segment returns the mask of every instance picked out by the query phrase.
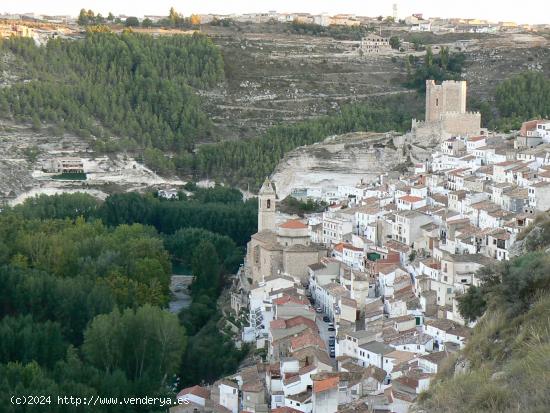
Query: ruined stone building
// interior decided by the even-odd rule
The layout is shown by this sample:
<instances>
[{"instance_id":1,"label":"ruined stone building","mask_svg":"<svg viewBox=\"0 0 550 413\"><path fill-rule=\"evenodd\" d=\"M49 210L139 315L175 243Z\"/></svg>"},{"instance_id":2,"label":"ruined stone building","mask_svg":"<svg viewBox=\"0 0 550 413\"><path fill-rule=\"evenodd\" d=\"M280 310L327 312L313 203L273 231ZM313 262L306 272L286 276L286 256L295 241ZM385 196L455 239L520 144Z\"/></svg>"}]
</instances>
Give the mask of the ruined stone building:
<instances>
[{"instance_id":1,"label":"ruined stone building","mask_svg":"<svg viewBox=\"0 0 550 413\"><path fill-rule=\"evenodd\" d=\"M481 131L481 116L479 112L467 112L466 107L467 84L466 81L444 81L440 84L436 84L434 80L426 80L426 98L425 121L412 120L412 130L417 139L435 138L439 140L446 139L452 136L460 136L479 135Z\"/></svg>"},{"instance_id":2,"label":"ruined stone building","mask_svg":"<svg viewBox=\"0 0 550 413\"><path fill-rule=\"evenodd\" d=\"M380 36L375 34L371 34L361 39L360 47L360 51L366 54L380 53L387 52L391 51L391 47L389 42L389 38Z\"/></svg>"}]
</instances>

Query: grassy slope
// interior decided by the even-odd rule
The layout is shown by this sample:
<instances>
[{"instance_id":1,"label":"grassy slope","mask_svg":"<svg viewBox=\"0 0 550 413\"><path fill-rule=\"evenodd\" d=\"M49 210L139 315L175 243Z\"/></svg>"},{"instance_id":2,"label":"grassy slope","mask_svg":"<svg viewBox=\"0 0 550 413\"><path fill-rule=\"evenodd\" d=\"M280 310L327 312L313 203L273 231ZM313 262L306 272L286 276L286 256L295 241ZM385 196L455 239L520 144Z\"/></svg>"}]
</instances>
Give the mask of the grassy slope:
<instances>
[{"instance_id":1,"label":"grassy slope","mask_svg":"<svg viewBox=\"0 0 550 413\"><path fill-rule=\"evenodd\" d=\"M470 362L470 370L465 373L454 372L456 359L450 360L448 364L438 376L437 382L428 393L422 395L420 406L430 412L515 412L519 411L540 412L547 412L550 405L550 322L550 297L546 295L538 299L529 311L510 320L499 310L489 311L476 327L474 335L459 358Z\"/></svg>"},{"instance_id":2,"label":"grassy slope","mask_svg":"<svg viewBox=\"0 0 550 413\"><path fill-rule=\"evenodd\" d=\"M419 410L431 412L548 412L550 404L550 323L550 276L545 274L550 274L550 259L547 254L539 252L521 256L507 263L508 268L520 267L531 273L536 272L542 274L532 286L533 296L519 295L521 301L528 303L525 310L513 313L511 309L519 300L507 301L503 299L509 286L500 291L494 290L486 296L489 303L489 309L479 321L469 342L462 352L448 361L447 365L441 370L429 391L420 395ZM524 246L524 251L545 250L550 244L550 217L546 216L537 220L535 228L530 228ZM529 278L529 274L520 272L519 278L525 280ZM455 367L465 365L470 366L465 369Z\"/></svg>"}]
</instances>

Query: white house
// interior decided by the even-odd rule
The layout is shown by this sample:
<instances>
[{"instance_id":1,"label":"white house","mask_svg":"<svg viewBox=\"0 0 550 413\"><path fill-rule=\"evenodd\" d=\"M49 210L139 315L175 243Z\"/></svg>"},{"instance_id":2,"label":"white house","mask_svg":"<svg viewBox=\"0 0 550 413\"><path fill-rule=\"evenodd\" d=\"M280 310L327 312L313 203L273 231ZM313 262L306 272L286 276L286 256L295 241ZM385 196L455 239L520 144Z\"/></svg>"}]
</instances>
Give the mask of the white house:
<instances>
[{"instance_id":1,"label":"white house","mask_svg":"<svg viewBox=\"0 0 550 413\"><path fill-rule=\"evenodd\" d=\"M445 343L448 342L458 345L462 349L470 335L471 329L457 324L449 320L443 319L436 319L434 320L427 320L424 325L424 332L434 338L434 348L438 348L441 350L445 348Z\"/></svg>"}]
</instances>

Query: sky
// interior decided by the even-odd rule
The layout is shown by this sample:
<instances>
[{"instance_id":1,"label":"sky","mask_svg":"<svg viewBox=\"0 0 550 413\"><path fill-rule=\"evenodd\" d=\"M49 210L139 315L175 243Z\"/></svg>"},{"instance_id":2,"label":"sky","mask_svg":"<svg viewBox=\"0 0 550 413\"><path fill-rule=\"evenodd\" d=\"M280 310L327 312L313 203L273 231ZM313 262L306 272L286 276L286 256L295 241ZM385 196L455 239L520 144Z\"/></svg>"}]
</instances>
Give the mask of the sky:
<instances>
[{"instance_id":1,"label":"sky","mask_svg":"<svg viewBox=\"0 0 550 413\"><path fill-rule=\"evenodd\" d=\"M514 21L518 23L543 24L550 23L550 0L432 0L227 0L24 0L0 0L0 13L22 13L31 12L54 15L59 14L76 16L81 8L91 9L106 16L110 10L115 14L135 15L139 17L146 15L166 15L171 6L184 15L195 13L215 13L222 14L275 11L279 12L340 13L350 13L369 16L392 15L392 6L395 2L398 7L398 17L403 18L413 13L423 13L425 17L455 17L487 19L493 21Z\"/></svg>"}]
</instances>

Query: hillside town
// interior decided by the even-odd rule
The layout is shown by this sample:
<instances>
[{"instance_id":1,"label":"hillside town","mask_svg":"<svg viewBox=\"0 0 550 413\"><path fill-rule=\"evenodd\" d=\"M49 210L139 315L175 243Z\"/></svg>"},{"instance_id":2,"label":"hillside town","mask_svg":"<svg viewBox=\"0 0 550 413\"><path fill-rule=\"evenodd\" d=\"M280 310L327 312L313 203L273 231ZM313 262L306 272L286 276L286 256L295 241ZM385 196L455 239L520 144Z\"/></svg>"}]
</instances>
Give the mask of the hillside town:
<instances>
[{"instance_id":1,"label":"hillside town","mask_svg":"<svg viewBox=\"0 0 550 413\"><path fill-rule=\"evenodd\" d=\"M216 20L230 20L240 23L254 23L258 24L271 22L286 23L296 22L306 24L313 24L321 26L357 26L373 24L400 25L405 30L416 32L457 33L495 33L499 31L508 31L512 30L523 31L547 27L549 25L531 25L519 22L509 21L501 21L495 22L483 19L471 18L454 18L426 17L422 12L403 17L399 12L398 5L394 4L392 9L388 16L364 16L346 13L331 15L327 13L316 14L304 13L281 12L273 10L261 13L227 14L201 14L193 15L202 24L208 24ZM77 17L69 15L46 15L35 13L0 13L0 19L9 22L15 21L32 24L38 22L53 24L60 24L77 25ZM166 16L158 15L145 15L138 18L140 20L147 20L156 23L166 18ZM124 23L128 17L133 17L126 15L113 15L111 20Z\"/></svg>"},{"instance_id":2,"label":"hillside town","mask_svg":"<svg viewBox=\"0 0 550 413\"><path fill-rule=\"evenodd\" d=\"M391 30L397 34L409 32L416 33L429 32L437 34L456 33L475 33L488 34L533 32L549 30L550 24L528 24L511 21L492 21L481 19L427 17L419 12L402 18L396 3L388 16L361 16L353 14L342 14L330 15L326 13L319 14L270 11L263 13L227 14L195 14L188 16L196 30L201 25L215 24L219 22L233 22L239 24L254 24L289 23L327 27L370 27L380 31ZM29 37L40 43L49 38L56 37L69 38L82 32L77 16L65 15L46 15L35 13L1 13L0 18L0 38L19 37ZM147 29L160 24L168 17L160 15L129 16L125 15L111 15L107 17L101 17L103 24L116 24L123 26L132 19ZM380 46L391 50L388 37L373 35L375 39L371 38L364 39L361 46L369 46L378 50Z\"/></svg>"},{"instance_id":3,"label":"hillside town","mask_svg":"<svg viewBox=\"0 0 550 413\"><path fill-rule=\"evenodd\" d=\"M439 85L428 79L426 98L426 122L414 123L407 137L412 145L432 143L431 156L413 161L408 173L386 172L374 181L334 187L289 188L294 197L327 204L325 211L298 217L278 212L277 184L267 177L258 195L258 232L250 238L244 263L233 283L231 302L232 315L245 321L241 340L254 348L255 357L237 372L210 385L198 384L181 390L178 396L187 398L191 403L171 408L171 412L272 412L276 413L313 412L407 412L422 391L426 390L442 365L468 342L474 323L461 317L457 298L471 286L479 285L478 270L513 257L523 230L532 224L537 213L550 209L550 120L536 119L524 123L518 134L502 135L480 128L480 114L466 112L466 81L446 81Z\"/></svg>"}]
</instances>

